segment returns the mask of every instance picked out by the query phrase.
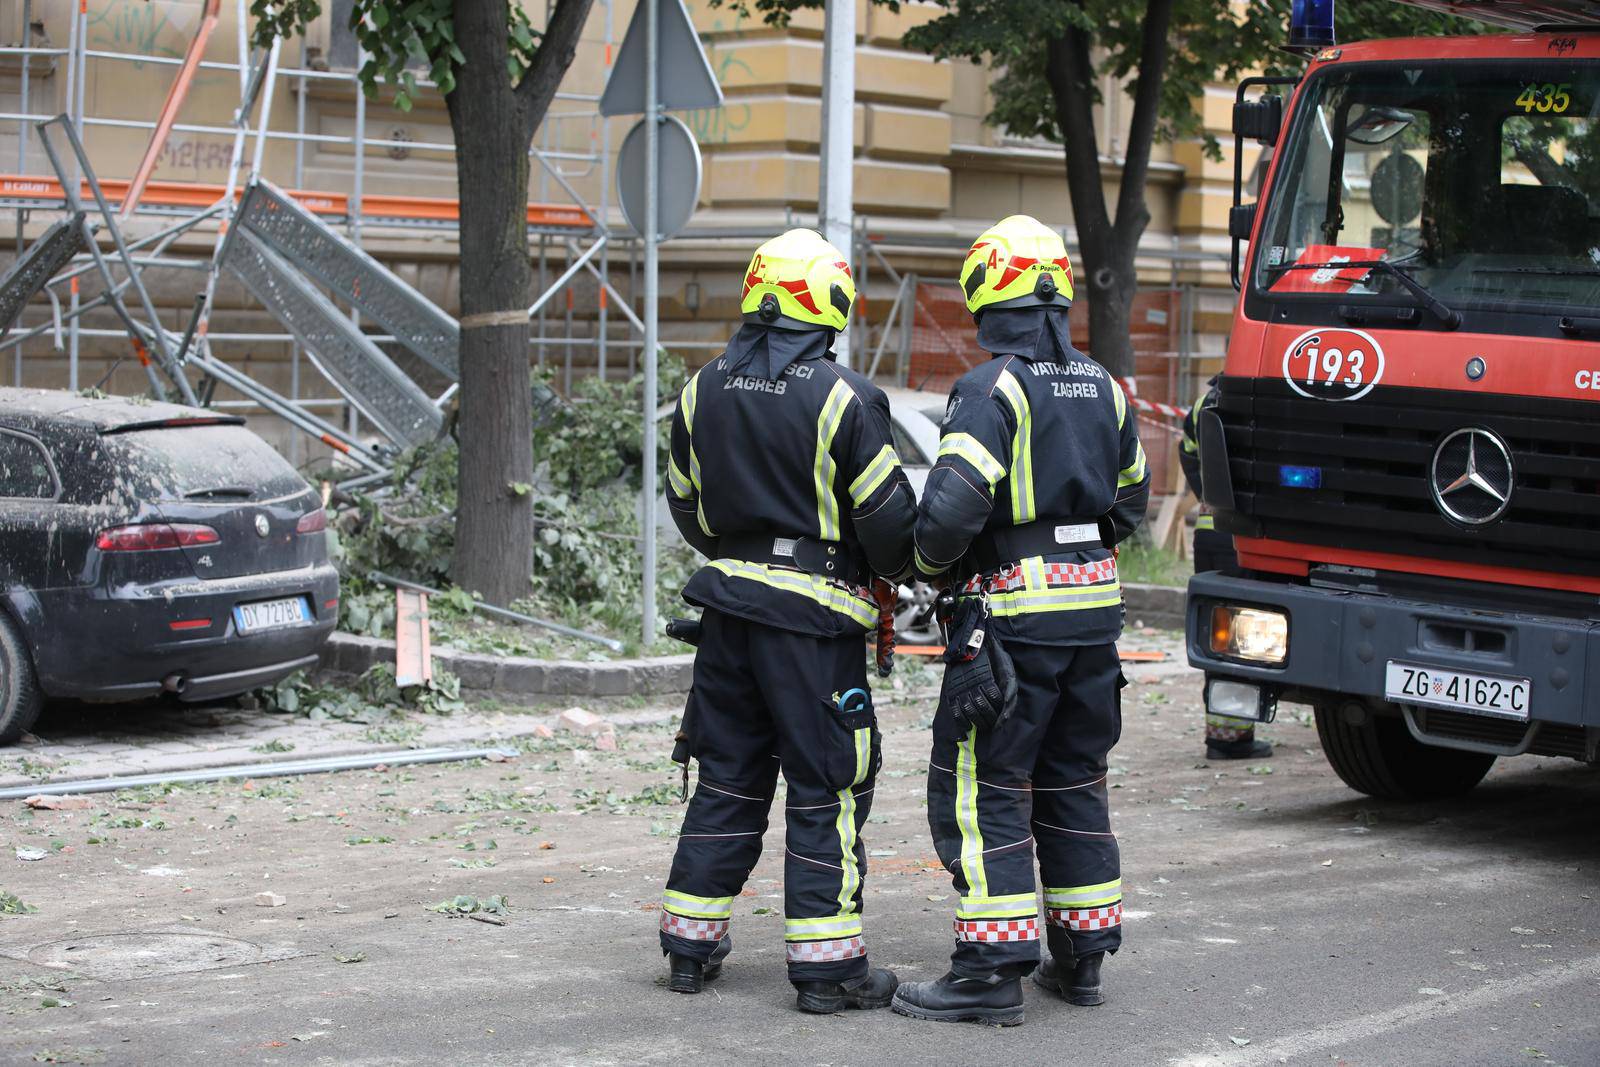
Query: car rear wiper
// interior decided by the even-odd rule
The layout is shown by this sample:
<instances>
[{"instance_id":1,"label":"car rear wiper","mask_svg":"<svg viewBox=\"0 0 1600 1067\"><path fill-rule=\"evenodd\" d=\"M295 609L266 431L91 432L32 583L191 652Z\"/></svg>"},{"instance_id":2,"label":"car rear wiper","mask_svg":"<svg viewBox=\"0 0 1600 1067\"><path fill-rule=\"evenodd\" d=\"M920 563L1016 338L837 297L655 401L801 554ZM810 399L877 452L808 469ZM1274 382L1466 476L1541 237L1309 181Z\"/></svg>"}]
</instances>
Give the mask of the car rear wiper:
<instances>
[{"instance_id":1,"label":"car rear wiper","mask_svg":"<svg viewBox=\"0 0 1600 1067\"><path fill-rule=\"evenodd\" d=\"M1461 314L1445 304L1423 285L1415 280L1403 268L1388 260L1345 261L1303 264L1298 263L1275 266L1267 269L1280 271L1297 270L1331 269L1340 270L1358 268L1381 271L1394 277L1404 287L1428 310L1438 317L1447 329L1453 330L1459 328L1462 322Z\"/></svg>"},{"instance_id":2,"label":"car rear wiper","mask_svg":"<svg viewBox=\"0 0 1600 1067\"><path fill-rule=\"evenodd\" d=\"M216 497L238 497L247 498L253 495L254 490L245 486L220 486L216 487L191 491L184 494L184 499L198 499Z\"/></svg>"}]
</instances>

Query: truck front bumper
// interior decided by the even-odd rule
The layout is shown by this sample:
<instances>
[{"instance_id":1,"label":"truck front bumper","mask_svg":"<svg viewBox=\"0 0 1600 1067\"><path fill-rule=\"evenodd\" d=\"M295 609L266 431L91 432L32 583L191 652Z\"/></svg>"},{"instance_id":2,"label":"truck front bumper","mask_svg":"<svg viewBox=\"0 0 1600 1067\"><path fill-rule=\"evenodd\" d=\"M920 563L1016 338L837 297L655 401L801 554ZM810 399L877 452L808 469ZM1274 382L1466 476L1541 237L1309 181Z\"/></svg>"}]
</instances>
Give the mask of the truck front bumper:
<instances>
[{"instance_id":1,"label":"truck front bumper","mask_svg":"<svg viewBox=\"0 0 1600 1067\"><path fill-rule=\"evenodd\" d=\"M1260 684L1269 696L1309 703L1355 697L1386 711L1398 710L1385 699L1385 668L1390 660L1470 672L1531 679L1528 723L1458 712L1408 707L1401 709L1413 734L1422 742L1508 754L1530 751L1592 759L1600 723L1600 622L1552 615L1442 604L1377 593L1204 573L1193 576L1188 587L1187 642L1189 663L1214 677ZM1211 609L1218 605L1239 605L1281 612L1288 618L1287 658L1280 666L1243 662L1211 651Z\"/></svg>"}]
</instances>

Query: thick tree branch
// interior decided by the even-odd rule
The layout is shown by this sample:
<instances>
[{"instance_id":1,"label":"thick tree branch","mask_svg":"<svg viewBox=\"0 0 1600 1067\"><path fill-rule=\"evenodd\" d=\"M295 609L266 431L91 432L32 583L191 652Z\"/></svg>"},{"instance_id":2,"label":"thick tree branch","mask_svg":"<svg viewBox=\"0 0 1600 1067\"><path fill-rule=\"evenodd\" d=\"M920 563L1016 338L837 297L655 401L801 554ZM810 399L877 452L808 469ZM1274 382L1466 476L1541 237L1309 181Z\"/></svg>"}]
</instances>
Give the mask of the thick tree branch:
<instances>
[{"instance_id":1,"label":"thick tree branch","mask_svg":"<svg viewBox=\"0 0 1600 1067\"><path fill-rule=\"evenodd\" d=\"M1119 238L1131 248L1136 245L1150 219L1144 194L1152 144L1159 119L1162 88L1168 62L1170 43L1168 39L1174 0L1149 0L1143 24L1138 78L1134 90L1134 107L1128 136L1126 157L1119 187L1115 227Z\"/></svg>"},{"instance_id":2,"label":"thick tree branch","mask_svg":"<svg viewBox=\"0 0 1600 1067\"><path fill-rule=\"evenodd\" d=\"M1094 70L1089 55L1089 42L1086 32L1074 27L1067 30L1065 36L1051 39L1046 43L1046 75L1054 102L1057 122L1063 136L1068 185L1080 244L1087 249L1092 246L1097 253L1104 248L1111 229L1100 172L1098 143L1093 120Z\"/></svg>"},{"instance_id":3,"label":"thick tree branch","mask_svg":"<svg viewBox=\"0 0 1600 1067\"><path fill-rule=\"evenodd\" d=\"M530 139L545 115L564 75L574 60L577 46L593 0L558 0L529 69L515 90L526 120L527 135Z\"/></svg>"}]
</instances>

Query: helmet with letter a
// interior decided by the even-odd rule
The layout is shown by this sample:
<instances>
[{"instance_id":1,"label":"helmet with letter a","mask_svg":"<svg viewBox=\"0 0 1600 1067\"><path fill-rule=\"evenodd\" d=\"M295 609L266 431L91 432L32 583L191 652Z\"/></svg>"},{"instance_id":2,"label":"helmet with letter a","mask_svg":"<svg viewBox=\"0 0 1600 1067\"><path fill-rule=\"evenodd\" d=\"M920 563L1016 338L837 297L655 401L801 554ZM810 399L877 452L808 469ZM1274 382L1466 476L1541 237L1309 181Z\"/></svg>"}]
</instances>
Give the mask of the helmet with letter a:
<instances>
[{"instance_id":1,"label":"helmet with letter a","mask_svg":"<svg viewBox=\"0 0 1600 1067\"><path fill-rule=\"evenodd\" d=\"M744 278L741 306L743 318L747 322L800 331L824 329L844 330L857 293L846 257L817 231L796 227L762 244L755 252Z\"/></svg>"},{"instance_id":2,"label":"helmet with letter a","mask_svg":"<svg viewBox=\"0 0 1600 1067\"><path fill-rule=\"evenodd\" d=\"M1070 307L1074 294L1072 269L1061 235L1030 216L1017 214L1004 218L984 232L971 247L962 266L958 279L966 299L966 306L975 318L989 308L1017 308L1039 306Z\"/></svg>"}]
</instances>

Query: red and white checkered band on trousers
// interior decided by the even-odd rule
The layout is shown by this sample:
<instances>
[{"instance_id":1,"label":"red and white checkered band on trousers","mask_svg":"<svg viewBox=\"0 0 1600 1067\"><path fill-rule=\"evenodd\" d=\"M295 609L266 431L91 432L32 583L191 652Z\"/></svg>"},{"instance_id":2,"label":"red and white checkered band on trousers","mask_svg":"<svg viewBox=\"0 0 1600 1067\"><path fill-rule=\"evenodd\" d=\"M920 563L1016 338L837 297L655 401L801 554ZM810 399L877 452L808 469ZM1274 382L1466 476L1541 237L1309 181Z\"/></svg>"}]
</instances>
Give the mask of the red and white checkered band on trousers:
<instances>
[{"instance_id":1,"label":"red and white checkered band on trousers","mask_svg":"<svg viewBox=\"0 0 1600 1067\"><path fill-rule=\"evenodd\" d=\"M788 942L787 947L787 958L789 962L804 963L832 962L857 958L865 955L866 951L863 938L858 936L848 938L820 941L808 941Z\"/></svg>"},{"instance_id":2,"label":"red and white checkered band on trousers","mask_svg":"<svg viewBox=\"0 0 1600 1067\"><path fill-rule=\"evenodd\" d=\"M661 928L666 933L689 940L700 940L719 941L728 934L729 920L709 920L688 918L663 910Z\"/></svg>"},{"instance_id":3,"label":"red and white checkered band on trousers","mask_svg":"<svg viewBox=\"0 0 1600 1067\"><path fill-rule=\"evenodd\" d=\"M1041 566L1046 585L1051 587L1084 586L1113 581L1117 578L1115 558L1107 559L1084 564L1062 563L1046 563ZM998 573L989 577L975 576L967 581L962 591L969 594L976 593L982 588L991 593L1002 593L1024 588L1026 580L1022 567L1009 565Z\"/></svg>"},{"instance_id":4,"label":"red and white checkered band on trousers","mask_svg":"<svg viewBox=\"0 0 1600 1067\"><path fill-rule=\"evenodd\" d=\"M1121 925L1122 918L1122 904L1118 902L1109 906L1089 909L1048 909L1047 920L1050 924L1072 930L1099 930Z\"/></svg>"},{"instance_id":5,"label":"red and white checkered band on trousers","mask_svg":"<svg viewBox=\"0 0 1600 1067\"><path fill-rule=\"evenodd\" d=\"M1037 920L1033 918L1008 920L955 920L954 925L958 941L975 942L1017 942L1038 940Z\"/></svg>"}]
</instances>

